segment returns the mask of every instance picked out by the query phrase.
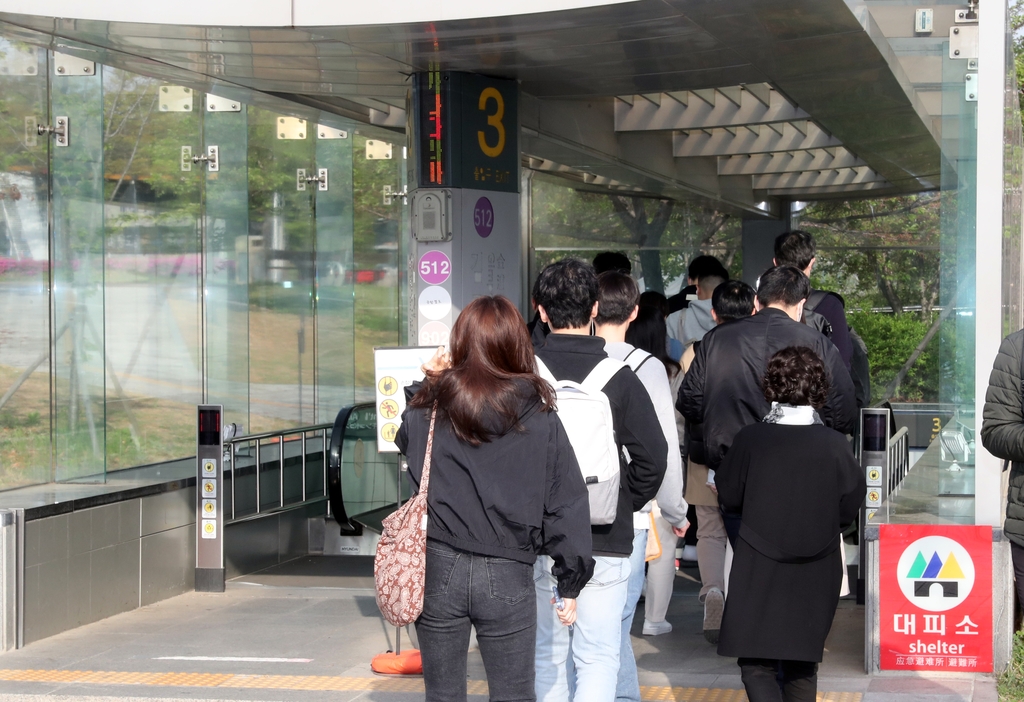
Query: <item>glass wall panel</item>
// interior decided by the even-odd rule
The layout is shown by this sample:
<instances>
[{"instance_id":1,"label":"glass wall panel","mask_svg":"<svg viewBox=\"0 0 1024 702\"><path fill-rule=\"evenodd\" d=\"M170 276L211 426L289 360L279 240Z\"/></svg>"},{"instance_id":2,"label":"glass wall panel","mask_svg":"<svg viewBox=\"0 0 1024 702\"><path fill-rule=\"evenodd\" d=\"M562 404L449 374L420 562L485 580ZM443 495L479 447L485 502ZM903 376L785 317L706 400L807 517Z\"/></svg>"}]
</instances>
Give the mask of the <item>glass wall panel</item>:
<instances>
[{"instance_id":1,"label":"glass wall panel","mask_svg":"<svg viewBox=\"0 0 1024 702\"><path fill-rule=\"evenodd\" d=\"M103 148L106 160L105 206L106 228L106 278L107 462L110 470L190 455L194 450L194 405L202 401L202 325L200 295L200 196L204 174L183 153L200 153L201 96L188 89L108 67L102 72L106 87Z\"/></svg>"},{"instance_id":2,"label":"glass wall panel","mask_svg":"<svg viewBox=\"0 0 1024 702\"><path fill-rule=\"evenodd\" d=\"M312 423L315 412L313 380L314 376L313 272L315 235L313 212L314 183L303 182L299 191L297 173L301 168L308 177L315 173L315 142L308 123L259 108L248 107L249 152L250 270L249 294L250 402L250 430L254 432ZM252 249L263 249L262 263L257 265Z\"/></svg>"},{"instance_id":3,"label":"glass wall panel","mask_svg":"<svg viewBox=\"0 0 1024 702\"><path fill-rule=\"evenodd\" d=\"M686 286L686 270L690 260L700 254L716 255L737 278L742 270L740 219L724 212L687 203L652 198L609 194L579 189L573 181L536 171L531 180L531 204L533 215L530 270L531 284L544 265L569 255L589 261L599 252L610 250L623 252L630 258L633 266L632 274L644 290L653 290L670 296Z\"/></svg>"},{"instance_id":4,"label":"glass wall panel","mask_svg":"<svg viewBox=\"0 0 1024 702\"><path fill-rule=\"evenodd\" d=\"M354 302L355 286L353 244L353 200L352 193L354 124L339 122L339 128L323 127L318 132L316 146L316 167L328 169L328 191L316 190L316 246L317 392L317 423L332 422L340 408L354 401L354 339L355 333Z\"/></svg>"},{"instance_id":5,"label":"glass wall panel","mask_svg":"<svg viewBox=\"0 0 1024 702\"><path fill-rule=\"evenodd\" d=\"M48 138L37 134L36 125L48 123L46 52L35 47L0 39L0 62L6 70L0 73L0 248L0 489L51 480L50 334L49 321Z\"/></svg>"},{"instance_id":6,"label":"glass wall panel","mask_svg":"<svg viewBox=\"0 0 1024 702\"><path fill-rule=\"evenodd\" d=\"M53 291L52 296L53 401L55 479L64 480L89 477L102 479L105 467L107 421L105 356L106 348L104 256L104 100L102 78L95 70L93 75L56 76L51 79L50 125L59 117L67 117L71 124L68 146L52 146L51 153Z\"/></svg>"},{"instance_id":7,"label":"glass wall panel","mask_svg":"<svg viewBox=\"0 0 1024 702\"><path fill-rule=\"evenodd\" d=\"M251 270L248 189L248 141L247 110L236 102L240 110L205 112L203 122L205 148L216 147L218 154L218 171L212 172L202 165L206 182L204 199L205 245L205 340L207 397L209 402L224 405L226 423L236 423L248 428L249 418L248 376L249 372L248 294Z\"/></svg>"},{"instance_id":8,"label":"glass wall panel","mask_svg":"<svg viewBox=\"0 0 1024 702\"><path fill-rule=\"evenodd\" d=\"M401 192L405 173L403 150L404 136L362 125L355 133L353 165L355 322L355 384L357 400L370 400L374 397L373 382L373 347L400 345L403 340L403 329L397 310L399 303L398 286L400 223L405 206L401 197L385 196L385 186L396 192Z\"/></svg>"}]
</instances>

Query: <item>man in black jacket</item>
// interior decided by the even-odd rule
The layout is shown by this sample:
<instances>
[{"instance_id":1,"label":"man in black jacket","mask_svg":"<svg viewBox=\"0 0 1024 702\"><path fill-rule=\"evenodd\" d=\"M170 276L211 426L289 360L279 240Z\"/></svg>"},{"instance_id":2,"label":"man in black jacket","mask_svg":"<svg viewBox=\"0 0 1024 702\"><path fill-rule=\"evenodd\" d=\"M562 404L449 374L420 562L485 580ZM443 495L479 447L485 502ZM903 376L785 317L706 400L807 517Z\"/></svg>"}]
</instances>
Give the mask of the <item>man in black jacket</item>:
<instances>
[{"instance_id":1,"label":"man in black jacket","mask_svg":"<svg viewBox=\"0 0 1024 702\"><path fill-rule=\"evenodd\" d=\"M709 469L718 471L736 433L745 426L762 421L771 408L762 391L762 379L768 362L774 353L789 346L808 346L822 359L829 374L830 385L828 405L819 412L825 424L843 433L851 433L858 422L853 383L835 346L820 332L799 322L809 291L809 281L801 271L791 266L778 266L762 275L757 293L758 312L752 316L725 323L708 332L702 341L680 389L676 408L691 422L702 422L706 461Z\"/></svg>"},{"instance_id":2,"label":"man in black jacket","mask_svg":"<svg viewBox=\"0 0 1024 702\"><path fill-rule=\"evenodd\" d=\"M817 304L810 304L809 308L826 319L831 327L831 340L839 352L848 371L850 370L853 356L853 345L845 312L843 300L837 294L826 291L816 291L810 290L809 295L816 292ZM774 245L774 265L779 266L789 265L800 269L809 278L816 261L816 247L813 237L804 231L796 230L778 235Z\"/></svg>"},{"instance_id":3,"label":"man in black jacket","mask_svg":"<svg viewBox=\"0 0 1024 702\"><path fill-rule=\"evenodd\" d=\"M1011 334L1003 340L993 365L983 413L983 425L981 431L982 444L990 452L997 457L1011 462L1004 532L1011 544L1011 553L1014 569L1018 600L1024 603L1024 412L1022 408L1022 357L1024 353L1024 329Z\"/></svg>"},{"instance_id":4,"label":"man in black jacket","mask_svg":"<svg viewBox=\"0 0 1024 702\"><path fill-rule=\"evenodd\" d=\"M624 363L602 389L609 401L620 458L621 485L614 523L591 526L595 567L593 577L577 598L576 633L571 637L559 623L550 605L553 580L547 558L539 559L534 569L537 588L538 623L536 658L536 682L538 702L613 702L619 665L621 616L626 599L634 534L632 514L656 496L667 467L667 445L659 420L645 387ZM556 379L581 383L606 356L603 338L590 336L590 326L598 311L598 281L592 266L574 259L564 259L546 267L537 279L533 294L541 318L552 331L534 350ZM575 682L570 686L566 668L570 662L575 668ZM631 462L625 462L621 448L626 448Z\"/></svg>"}]
</instances>

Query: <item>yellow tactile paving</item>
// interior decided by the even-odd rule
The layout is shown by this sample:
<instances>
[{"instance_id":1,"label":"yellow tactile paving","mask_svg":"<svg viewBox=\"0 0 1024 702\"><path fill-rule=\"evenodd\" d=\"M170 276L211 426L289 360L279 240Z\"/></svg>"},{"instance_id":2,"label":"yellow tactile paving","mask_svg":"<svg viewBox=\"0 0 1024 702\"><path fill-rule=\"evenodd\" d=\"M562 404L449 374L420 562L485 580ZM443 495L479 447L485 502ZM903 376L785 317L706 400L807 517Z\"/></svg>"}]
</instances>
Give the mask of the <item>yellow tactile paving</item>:
<instances>
[{"instance_id":1,"label":"yellow tactile paving","mask_svg":"<svg viewBox=\"0 0 1024 702\"><path fill-rule=\"evenodd\" d=\"M148 672L0 669L0 681L125 685L148 685L153 686L333 691L369 691L423 693L424 689L422 679L284 675L251 675L226 673ZM730 689L641 686L641 695L644 702L746 702L746 696L743 690ZM818 692L818 702L860 702L863 694L846 692ZM485 681L468 681L469 695L487 695L487 686Z\"/></svg>"}]
</instances>

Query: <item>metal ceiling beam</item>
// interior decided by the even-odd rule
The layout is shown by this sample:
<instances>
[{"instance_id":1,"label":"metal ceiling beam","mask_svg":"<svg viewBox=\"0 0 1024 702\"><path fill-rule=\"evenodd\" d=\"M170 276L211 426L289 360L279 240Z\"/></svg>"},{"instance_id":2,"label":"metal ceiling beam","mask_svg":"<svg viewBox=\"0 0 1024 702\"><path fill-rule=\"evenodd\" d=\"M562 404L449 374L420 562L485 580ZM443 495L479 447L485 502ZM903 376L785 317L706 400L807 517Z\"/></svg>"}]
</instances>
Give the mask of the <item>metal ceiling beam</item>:
<instances>
[{"instance_id":1,"label":"metal ceiling beam","mask_svg":"<svg viewBox=\"0 0 1024 702\"><path fill-rule=\"evenodd\" d=\"M780 123L735 129L717 129L682 132L673 135L673 154L678 157L701 157L739 155L824 148L840 146L841 142L824 131L812 122L804 122L802 130L792 123Z\"/></svg>"},{"instance_id":2,"label":"metal ceiling beam","mask_svg":"<svg viewBox=\"0 0 1024 702\"><path fill-rule=\"evenodd\" d=\"M777 188L755 191L760 196L766 198L811 199L820 199L830 197L858 197L866 193L871 193L876 197L888 195L898 191L887 180L867 183L848 185L834 185L806 188Z\"/></svg>"},{"instance_id":3,"label":"metal ceiling beam","mask_svg":"<svg viewBox=\"0 0 1024 702\"><path fill-rule=\"evenodd\" d=\"M844 168L828 170L753 176L753 190L765 190L818 188L829 186L853 186L860 187L869 183L880 183L889 185L885 179L868 166L861 166L854 168Z\"/></svg>"},{"instance_id":4,"label":"metal ceiling beam","mask_svg":"<svg viewBox=\"0 0 1024 702\"><path fill-rule=\"evenodd\" d=\"M587 173L587 183L628 184L642 191L716 207L724 207L752 214L766 214L758 199L754 199L749 176L718 176L717 160L713 158L677 159L672 155L670 134L646 132L615 133L611 99L586 101L541 99L522 93L520 98L521 146L523 153L540 161L549 161L562 167L556 170ZM645 99L635 99L635 103L657 106ZM673 98L665 96L661 103L673 102Z\"/></svg>"},{"instance_id":5,"label":"metal ceiling beam","mask_svg":"<svg viewBox=\"0 0 1024 702\"><path fill-rule=\"evenodd\" d=\"M860 167L868 165L841 146L836 148L746 156L732 156L719 159L719 175L757 175L775 173L795 173Z\"/></svg>"},{"instance_id":6,"label":"metal ceiling beam","mask_svg":"<svg viewBox=\"0 0 1024 702\"><path fill-rule=\"evenodd\" d=\"M810 115L787 101L778 91L770 90L766 96L761 91L761 97L746 88L723 88L714 90L684 91L680 93L660 94L658 99L634 99L630 102L620 98L615 99L615 130L621 132L636 131L709 129L719 127L738 127L808 119ZM768 105L764 101L764 97L768 97Z\"/></svg>"}]
</instances>

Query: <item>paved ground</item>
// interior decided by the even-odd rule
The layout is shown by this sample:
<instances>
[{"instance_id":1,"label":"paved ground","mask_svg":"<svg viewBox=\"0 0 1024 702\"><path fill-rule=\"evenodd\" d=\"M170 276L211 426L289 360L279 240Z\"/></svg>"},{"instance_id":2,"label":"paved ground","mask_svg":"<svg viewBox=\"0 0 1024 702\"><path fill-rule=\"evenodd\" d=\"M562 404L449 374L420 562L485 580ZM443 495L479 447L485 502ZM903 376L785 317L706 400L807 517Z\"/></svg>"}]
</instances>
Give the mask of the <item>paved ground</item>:
<instances>
[{"instance_id":1,"label":"paved ground","mask_svg":"<svg viewBox=\"0 0 1024 702\"><path fill-rule=\"evenodd\" d=\"M309 557L230 582L226 594L188 594L65 633L0 656L0 702L40 702L41 698L74 702L130 702L137 699L266 700L410 702L422 698L421 680L374 677L369 668L370 657L394 646L395 631L384 624L374 603L369 559ZM666 636L633 638L645 700L728 702L745 700L734 660L719 657L700 635L702 613L692 570L682 570L668 617L676 629ZM988 677L869 677L862 672L863 608L845 600L837 614L819 677L820 699L837 702L996 702L994 681ZM482 664L474 648L470 653L470 692L480 701L486 693ZM642 622L638 619L633 633L638 634Z\"/></svg>"}]
</instances>

